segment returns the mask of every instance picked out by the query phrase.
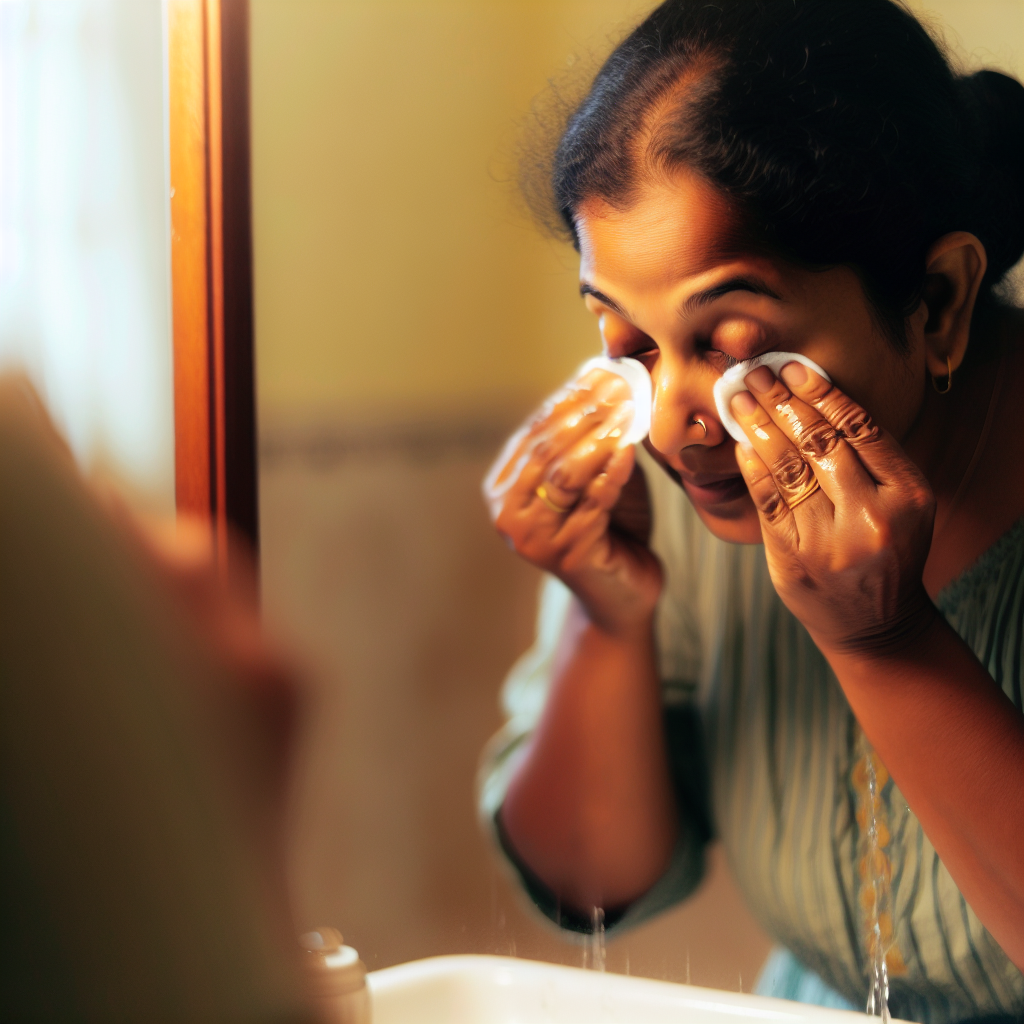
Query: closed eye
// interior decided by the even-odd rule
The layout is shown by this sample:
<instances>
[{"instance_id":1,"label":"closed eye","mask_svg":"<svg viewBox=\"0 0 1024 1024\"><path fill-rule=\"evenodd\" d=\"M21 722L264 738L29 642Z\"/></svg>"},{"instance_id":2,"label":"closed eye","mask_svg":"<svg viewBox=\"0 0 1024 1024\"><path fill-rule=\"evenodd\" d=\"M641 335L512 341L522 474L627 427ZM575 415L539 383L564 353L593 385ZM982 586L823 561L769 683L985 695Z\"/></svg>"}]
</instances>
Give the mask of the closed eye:
<instances>
[{"instance_id":1,"label":"closed eye","mask_svg":"<svg viewBox=\"0 0 1024 1024\"><path fill-rule=\"evenodd\" d=\"M715 348L708 342L704 342L697 345L697 349L707 364L721 374L732 367L738 365L741 360L719 349Z\"/></svg>"},{"instance_id":2,"label":"closed eye","mask_svg":"<svg viewBox=\"0 0 1024 1024\"><path fill-rule=\"evenodd\" d=\"M656 358L659 353L658 345L651 343L649 344L640 346L633 350L620 353L618 355L623 358L631 358L645 363Z\"/></svg>"}]
</instances>

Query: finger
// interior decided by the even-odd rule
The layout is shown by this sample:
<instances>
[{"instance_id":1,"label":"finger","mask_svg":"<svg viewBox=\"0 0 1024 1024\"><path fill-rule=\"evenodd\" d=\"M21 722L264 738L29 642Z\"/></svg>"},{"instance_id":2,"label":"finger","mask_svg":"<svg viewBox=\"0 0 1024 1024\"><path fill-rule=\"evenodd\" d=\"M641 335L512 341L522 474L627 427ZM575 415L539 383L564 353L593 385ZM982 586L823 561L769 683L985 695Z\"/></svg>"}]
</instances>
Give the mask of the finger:
<instances>
[{"instance_id":1,"label":"finger","mask_svg":"<svg viewBox=\"0 0 1024 1024\"><path fill-rule=\"evenodd\" d=\"M834 385L807 367L802 375L793 363L784 367L786 382L796 397L819 412L835 429L849 448L855 452L873 480L882 485L894 483L903 477L908 461L895 439L875 423L866 411Z\"/></svg>"},{"instance_id":2,"label":"finger","mask_svg":"<svg viewBox=\"0 0 1024 1024\"><path fill-rule=\"evenodd\" d=\"M608 527L610 512L597 497L586 497L563 521L551 542L563 553L582 544L587 545L592 544Z\"/></svg>"},{"instance_id":3,"label":"finger","mask_svg":"<svg viewBox=\"0 0 1024 1024\"><path fill-rule=\"evenodd\" d=\"M631 412L623 409L622 415L613 417L582 439L567 452L560 455L549 464L543 480L535 489L538 498L550 511L563 512L571 510L585 497L596 482L599 491L621 491L627 458L631 461L632 448L619 448L620 440ZM619 468L614 477L609 477L604 471L614 458Z\"/></svg>"},{"instance_id":4,"label":"finger","mask_svg":"<svg viewBox=\"0 0 1024 1024\"><path fill-rule=\"evenodd\" d=\"M540 436L531 427L524 427L508 441L502 454L494 463L484 480L482 490L493 516L510 501L518 508L530 501L532 492L545 475L550 464L566 446L571 446L579 433L586 430L586 422L596 414L585 406L575 417L562 416L557 425L548 421L546 435Z\"/></svg>"},{"instance_id":5,"label":"finger","mask_svg":"<svg viewBox=\"0 0 1024 1024\"><path fill-rule=\"evenodd\" d=\"M792 552L797 550L799 537L795 517L776 485L775 479L754 447L748 444L738 444L736 450L737 462L760 519L763 539L767 545L778 551Z\"/></svg>"},{"instance_id":6,"label":"finger","mask_svg":"<svg viewBox=\"0 0 1024 1024\"><path fill-rule=\"evenodd\" d=\"M779 430L812 468L817 481L835 506L843 499L865 503L876 493L876 483L854 448L848 444L840 431L819 411L798 396L768 368L762 366L749 373L745 380L752 394ZM807 379L808 369L795 361L782 369L795 379Z\"/></svg>"},{"instance_id":7,"label":"finger","mask_svg":"<svg viewBox=\"0 0 1024 1024\"><path fill-rule=\"evenodd\" d=\"M612 414L624 395L625 383L610 373L590 373L579 382L549 398L529 420L510 437L485 477L483 488L488 501L499 499L512 487L536 448L546 442L558 439L568 446L581 434Z\"/></svg>"},{"instance_id":8,"label":"finger","mask_svg":"<svg viewBox=\"0 0 1024 1024\"><path fill-rule=\"evenodd\" d=\"M614 489L613 505L617 502L622 493L623 489L632 477L636 463L636 453L632 445L616 450L606 465L601 476L605 477L607 486Z\"/></svg>"},{"instance_id":9,"label":"finger","mask_svg":"<svg viewBox=\"0 0 1024 1024\"><path fill-rule=\"evenodd\" d=\"M628 388L620 378L603 371L592 371L580 379L572 382L550 397L532 417L525 440L527 444L572 428L582 411L591 416L596 414L607 416L611 414L619 403L631 397Z\"/></svg>"},{"instance_id":10,"label":"finger","mask_svg":"<svg viewBox=\"0 0 1024 1024\"><path fill-rule=\"evenodd\" d=\"M544 493L534 492L535 501L521 512L523 531L533 538L543 533L552 545L563 549L568 545L578 543L581 530L591 531L591 525L600 518L603 524L598 533L608 528L608 515L619 499L624 485L630 478L636 457L631 446L614 452L603 469L588 482L582 493L574 493L565 498L545 479L538 486Z\"/></svg>"},{"instance_id":11,"label":"finger","mask_svg":"<svg viewBox=\"0 0 1024 1024\"><path fill-rule=\"evenodd\" d=\"M731 410L749 438L749 443L772 476L774 487L791 510L802 506L805 514L809 511L823 511L822 505L832 508L827 496L821 492L813 470L794 445L774 422L769 414L748 391L743 391L732 397Z\"/></svg>"},{"instance_id":12,"label":"finger","mask_svg":"<svg viewBox=\"0 0 1024 1024\"><path fill-rule=\"evenodd\" d=\"M532 422L527 422L511 435L504 444L501 451L489 468L482 483L482 490L485 500L490 505L500 501L508 489L519 475L529 457L529 452L525 443L531 432Z\"/></svg>"},{"instance_id":13,"label":"finger","mask_svg":"<svg viewBox=\"0 0 1024 1024\"><path fill-rule=\"evenodd\" d=\"M621 445L621 440L633 415L633 402L627 401L618 406L604 422L599 424L550 463L547 480L563 492L578 494L583 491L588 483L604 466Z\"/></svg>"},{"instance_id":14,"label":"finger","mask_svg":"<svg viewBox=\"0 0 1024 1024\"><path fill-rule=\"evenodd\" d=\"M632 402L626 402L612 408L612 415L595 423L589 407L571 410L558 431L538 443L525 459L515 481L501 496L501 505L516 509L539 503L550 512L562 515L576 505L590 479L601 470L618 449L626 422L631 414ZM590 431L578 437L588 422L592 424ZM536 493L543 486L543 496Z\"/></svg>"},{"instance_id":15,"label":"finger","mask_svg":"<svg viewBox=\"0 0 1024 1024\"><path fill-rule=\"evenodd\" d=\"M583 500L594 498L602 508L612 510L619 502L625 486L629 481L633 473L636 459L633 445L623 448L617 448L603 467L587 484L583 493Z\"/></svg>"}]
</instances>

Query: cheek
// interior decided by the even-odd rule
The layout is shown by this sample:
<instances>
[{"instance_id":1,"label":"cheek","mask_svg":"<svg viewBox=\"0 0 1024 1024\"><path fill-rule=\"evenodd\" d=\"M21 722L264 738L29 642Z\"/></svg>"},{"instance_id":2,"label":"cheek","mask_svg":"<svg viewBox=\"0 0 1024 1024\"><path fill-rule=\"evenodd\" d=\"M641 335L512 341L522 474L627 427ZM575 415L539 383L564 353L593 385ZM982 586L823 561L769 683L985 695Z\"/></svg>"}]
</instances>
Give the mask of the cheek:
<instances>
[{"instance_id":1,"label":"cheek","mask_svg":"<svg viewBox=\"0 0 1024 1024\"><path fill-rule=\"evenodd\" d=\"M831 351L817 360L829 370L837 387L865 409L875 422L901 442L919 414L923 399L926 377L913 352L909 356L896 352L889 340L875 333L861 336L843 336ZM812 359L818 359L813 352L807 352Z\"/></svg>"},{"instance_id":2,"label":"cheek","mask_svg":"<svg viewBox=\"0 0 1024 1024\"><path fill-rule=\"evenodd\" d=\"M914 362L901 358L891 358L888 365L883 365L870 386L870 392L861 403L877 424L894 436L898 442L902 442L917 419L924 401L926 376L923 371L916 368Z\"/></svg>"}]
</instances>

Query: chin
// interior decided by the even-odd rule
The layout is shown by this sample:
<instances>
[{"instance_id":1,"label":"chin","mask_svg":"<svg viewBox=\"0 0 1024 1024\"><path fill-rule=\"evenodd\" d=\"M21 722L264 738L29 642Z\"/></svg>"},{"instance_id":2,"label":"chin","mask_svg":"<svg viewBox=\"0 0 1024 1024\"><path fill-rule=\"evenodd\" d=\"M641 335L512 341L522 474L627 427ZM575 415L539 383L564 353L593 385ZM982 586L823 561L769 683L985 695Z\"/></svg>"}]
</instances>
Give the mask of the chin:
<instances>
[{"instance_id":1,"label":"chin","mask_svg":"<svg viewBox=\"0 0 1024 1024\"><path fill-rule=\"evenodd\" d=\"M718 506L706 506L691 500L700 519L713 535L724 541L741 544L759 544L763 542L759 518L751 497L747 494L735 501Z\"/></svg>"}]
</instances>

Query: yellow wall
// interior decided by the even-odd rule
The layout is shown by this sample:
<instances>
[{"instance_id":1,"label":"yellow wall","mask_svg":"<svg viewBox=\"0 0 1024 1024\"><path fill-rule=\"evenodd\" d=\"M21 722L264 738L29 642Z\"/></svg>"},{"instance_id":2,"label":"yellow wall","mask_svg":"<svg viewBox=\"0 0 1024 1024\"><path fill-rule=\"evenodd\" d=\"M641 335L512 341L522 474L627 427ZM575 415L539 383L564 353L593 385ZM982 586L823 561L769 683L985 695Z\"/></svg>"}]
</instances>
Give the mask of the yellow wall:
<instances>
[{"instance_id":1,"label":"yellow wall","mask_svg":"<svg viewBox=\"0 0 1024 1024\"><path fill-rule=\"evenodd\" d=\"M474 416L520 408L557 383L599 342L575 294L572 250L541 238L513 200L510 177L516 127L533 97L581 44L606 49L605 37L645 5L628 0L577 0L573 2L489 0L336 0L255 0L252 6L254 173L259 394L262 412L327 412L344 420Z\"/></svg>"},{"instance_id":2,"label":"yellow wall","mask_svg":"<svg viewBox=\"0 0 1024 1024\"><path fill-rule=\"evenodd\" d=\"M541 237L515 204L510 176L517 121L571 54L606 51L610 40L650 5L630 0L252 0L254 193L259 397L265 422L287 417L382 421L514 416L559 382L597 345L596 332L575 296L573 252ZM1024 72L1024 2L1020 0L932 0L928 5L978 61Z\"/></svg>"}]
</instances>

